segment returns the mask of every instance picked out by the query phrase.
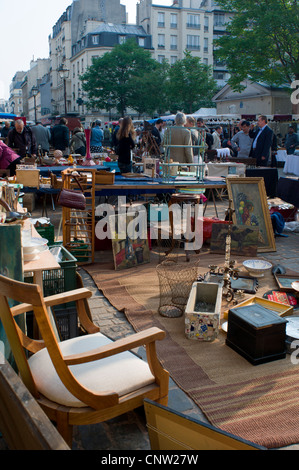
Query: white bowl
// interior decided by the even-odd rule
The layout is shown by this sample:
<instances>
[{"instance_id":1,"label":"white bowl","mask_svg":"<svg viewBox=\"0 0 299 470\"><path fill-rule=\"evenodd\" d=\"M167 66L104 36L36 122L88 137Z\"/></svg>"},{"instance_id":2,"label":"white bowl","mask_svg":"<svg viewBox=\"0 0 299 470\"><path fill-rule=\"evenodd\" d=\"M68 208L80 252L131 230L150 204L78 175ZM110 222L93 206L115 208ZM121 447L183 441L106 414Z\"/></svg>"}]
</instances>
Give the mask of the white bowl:
<instances>
[{"instance_id":1,"label":"white bowl","mask_svg":"<svg viewBox=\"0 0 299 470\"><path fill-rule=\"evenodd\" d=\"M243 265L250 275L254 277L263 277L265 273L266 272L270 270L272 266L272 264L267 261L263 260L247 260L243 262Z\"/></svg>"}]
</instances>

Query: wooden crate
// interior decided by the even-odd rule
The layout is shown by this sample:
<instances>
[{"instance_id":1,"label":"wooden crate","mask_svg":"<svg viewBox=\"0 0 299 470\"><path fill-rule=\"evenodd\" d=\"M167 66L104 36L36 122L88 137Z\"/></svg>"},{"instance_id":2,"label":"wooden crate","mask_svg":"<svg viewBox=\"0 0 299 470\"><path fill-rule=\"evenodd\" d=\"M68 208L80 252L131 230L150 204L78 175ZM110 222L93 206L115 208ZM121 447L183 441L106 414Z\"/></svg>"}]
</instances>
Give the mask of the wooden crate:
<instances>
[{"instance_id":1,"label":"wooden crate","mask_svg":"<svg viewBox=\"0 0 299 470\"><path fill-rule=\"evenodd\" d=\"M98 184L114 184L115 178L115 173L107 172L109 171L100 170L95 172L95 183Z\"/></svg>"},{"instance_id":2,"label":"wooden crate","mask_svg":"<svg viewBox=\"0 0 299 470\"><path fill-rule=\"evenodd\" d=\"M40 170L38 169L16 169L16 179L17 183L21 184L25 187L32 187L39 188L40 180Z\"/></svg>"}]
</instances>

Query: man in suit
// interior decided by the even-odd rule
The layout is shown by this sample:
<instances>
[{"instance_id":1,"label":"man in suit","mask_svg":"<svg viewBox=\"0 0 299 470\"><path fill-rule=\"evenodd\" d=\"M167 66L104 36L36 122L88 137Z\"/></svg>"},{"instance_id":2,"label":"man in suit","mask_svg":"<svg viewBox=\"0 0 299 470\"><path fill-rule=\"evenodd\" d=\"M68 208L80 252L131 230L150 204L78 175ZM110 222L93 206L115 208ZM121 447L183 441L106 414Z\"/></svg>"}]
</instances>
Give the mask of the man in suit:
<instances>
[{"instance_id":1,"label":"man in suit","mask_svg":"<svg viewBox=\"0 0 299 470\"><path fill-rule=\"evenodd\" d=\"M262 115L258 117L258 125L255 129L253 123L249 132L249 135L253 140L250 157L256 158L256 166L267 166L268 161L270 156L273 137L273 132L267 124L268 121L266 116Z\"/></svg>"},{"instance_id":2,"label":"man in suit","mask_svg":"<svg viewBox=\"0 0 299 470\"><path fill-rule=\"evenodd\" d=\"M186 163L193 163L193 156L192 147L191 134L190 130L185 127L186 121L186 117L184 113L178 112L175 118L175 124L173 127L171 126L166 129L163 142L166 147L165 149L167 156L175 162ZM173 146L180 146L178 147L171 147ZM167 144L169 146L167 149Z\"/></svg>"}]
</instances>

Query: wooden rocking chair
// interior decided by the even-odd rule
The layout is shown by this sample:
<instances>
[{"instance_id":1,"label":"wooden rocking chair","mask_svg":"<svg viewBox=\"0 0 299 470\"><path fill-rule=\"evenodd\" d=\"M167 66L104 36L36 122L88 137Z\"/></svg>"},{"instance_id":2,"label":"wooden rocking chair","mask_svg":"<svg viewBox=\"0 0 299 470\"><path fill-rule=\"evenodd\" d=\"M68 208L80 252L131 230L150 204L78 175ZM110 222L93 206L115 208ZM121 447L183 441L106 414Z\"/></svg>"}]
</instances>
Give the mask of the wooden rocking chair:
<instances>
[{"instance_id":1,"label":"wooden rocking chair","mask_svg":"<svg viewBox=\"0 0 299 470\"><path fill-rule=\"evenodd\" d=\"M167 406L169 374L161 366L156 356L155 341L165 338L165 332L156 328L151 328L114 342L99 332L99 328L93 324L86 312L86 301L92 294L88 289L82 288L44 298L39 286L20 282L0 276L0 317L10 344L21 377L25 385L51 420L56 422L58 431L71 448L72 440L72 426L77 425L98 423L120 415L143 405L143 399L148 398ZM71 301L76 302L79 319L83 328L88 334L60 342L57 338L49 310L52 306ZM32 340L22 332L15 320L15 316L29 311L33 311L42 340ZM148 363L136 356L130 350L145 344ZM9 299L22 303L13 307L9 307Z\"/></svg>"}]
</instances>

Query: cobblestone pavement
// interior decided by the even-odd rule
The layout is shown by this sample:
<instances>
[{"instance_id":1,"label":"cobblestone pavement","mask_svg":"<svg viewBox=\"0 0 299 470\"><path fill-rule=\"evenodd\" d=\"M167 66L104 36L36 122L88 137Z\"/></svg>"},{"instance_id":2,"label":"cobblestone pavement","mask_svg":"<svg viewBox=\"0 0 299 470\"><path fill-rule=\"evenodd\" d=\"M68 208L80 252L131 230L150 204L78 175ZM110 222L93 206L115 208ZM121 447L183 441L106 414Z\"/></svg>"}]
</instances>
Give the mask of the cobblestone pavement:
<instances>
[{"instance_id":1,"label":"cobblestone pavement","mask_svg":"<svg viewBox=\"0 0 299 470\"><path fill-rule=\"evenodd\" d=\"M150 446L143 408L134 411L100 424L75 427L74 433L73 450L150 450ZM100 327L102 332L112 339L117 339L135 332L126 319L125 315L115 309L98 289L91 278L84 269L79 268L79 272L83 280L84 286L92 290L92 296L89 303L94 322ZM299 233L290 233L288 238L276 237L277 252L273 253L263 253L262 256L274 264L279 263L290 269L299 271ZM188 396L170 379L169 401L168 406L173 409L195 418L207 421L200 410ZM55 226L56 232L60 219L60 210L53 211L48 209L48 215ZM220 219L228 205L227 201L218 201L217 206ZM34 218L41 216L41 204L38 203L32 214ZM210 203L205 216L215 217L214 207ZM141 357L145 358L144 348L140 348L137 352ZM0 449L6 447L1 438L0 440ZM296 445L290 448L297 448Z\"/></svg>"}]
</instances>

